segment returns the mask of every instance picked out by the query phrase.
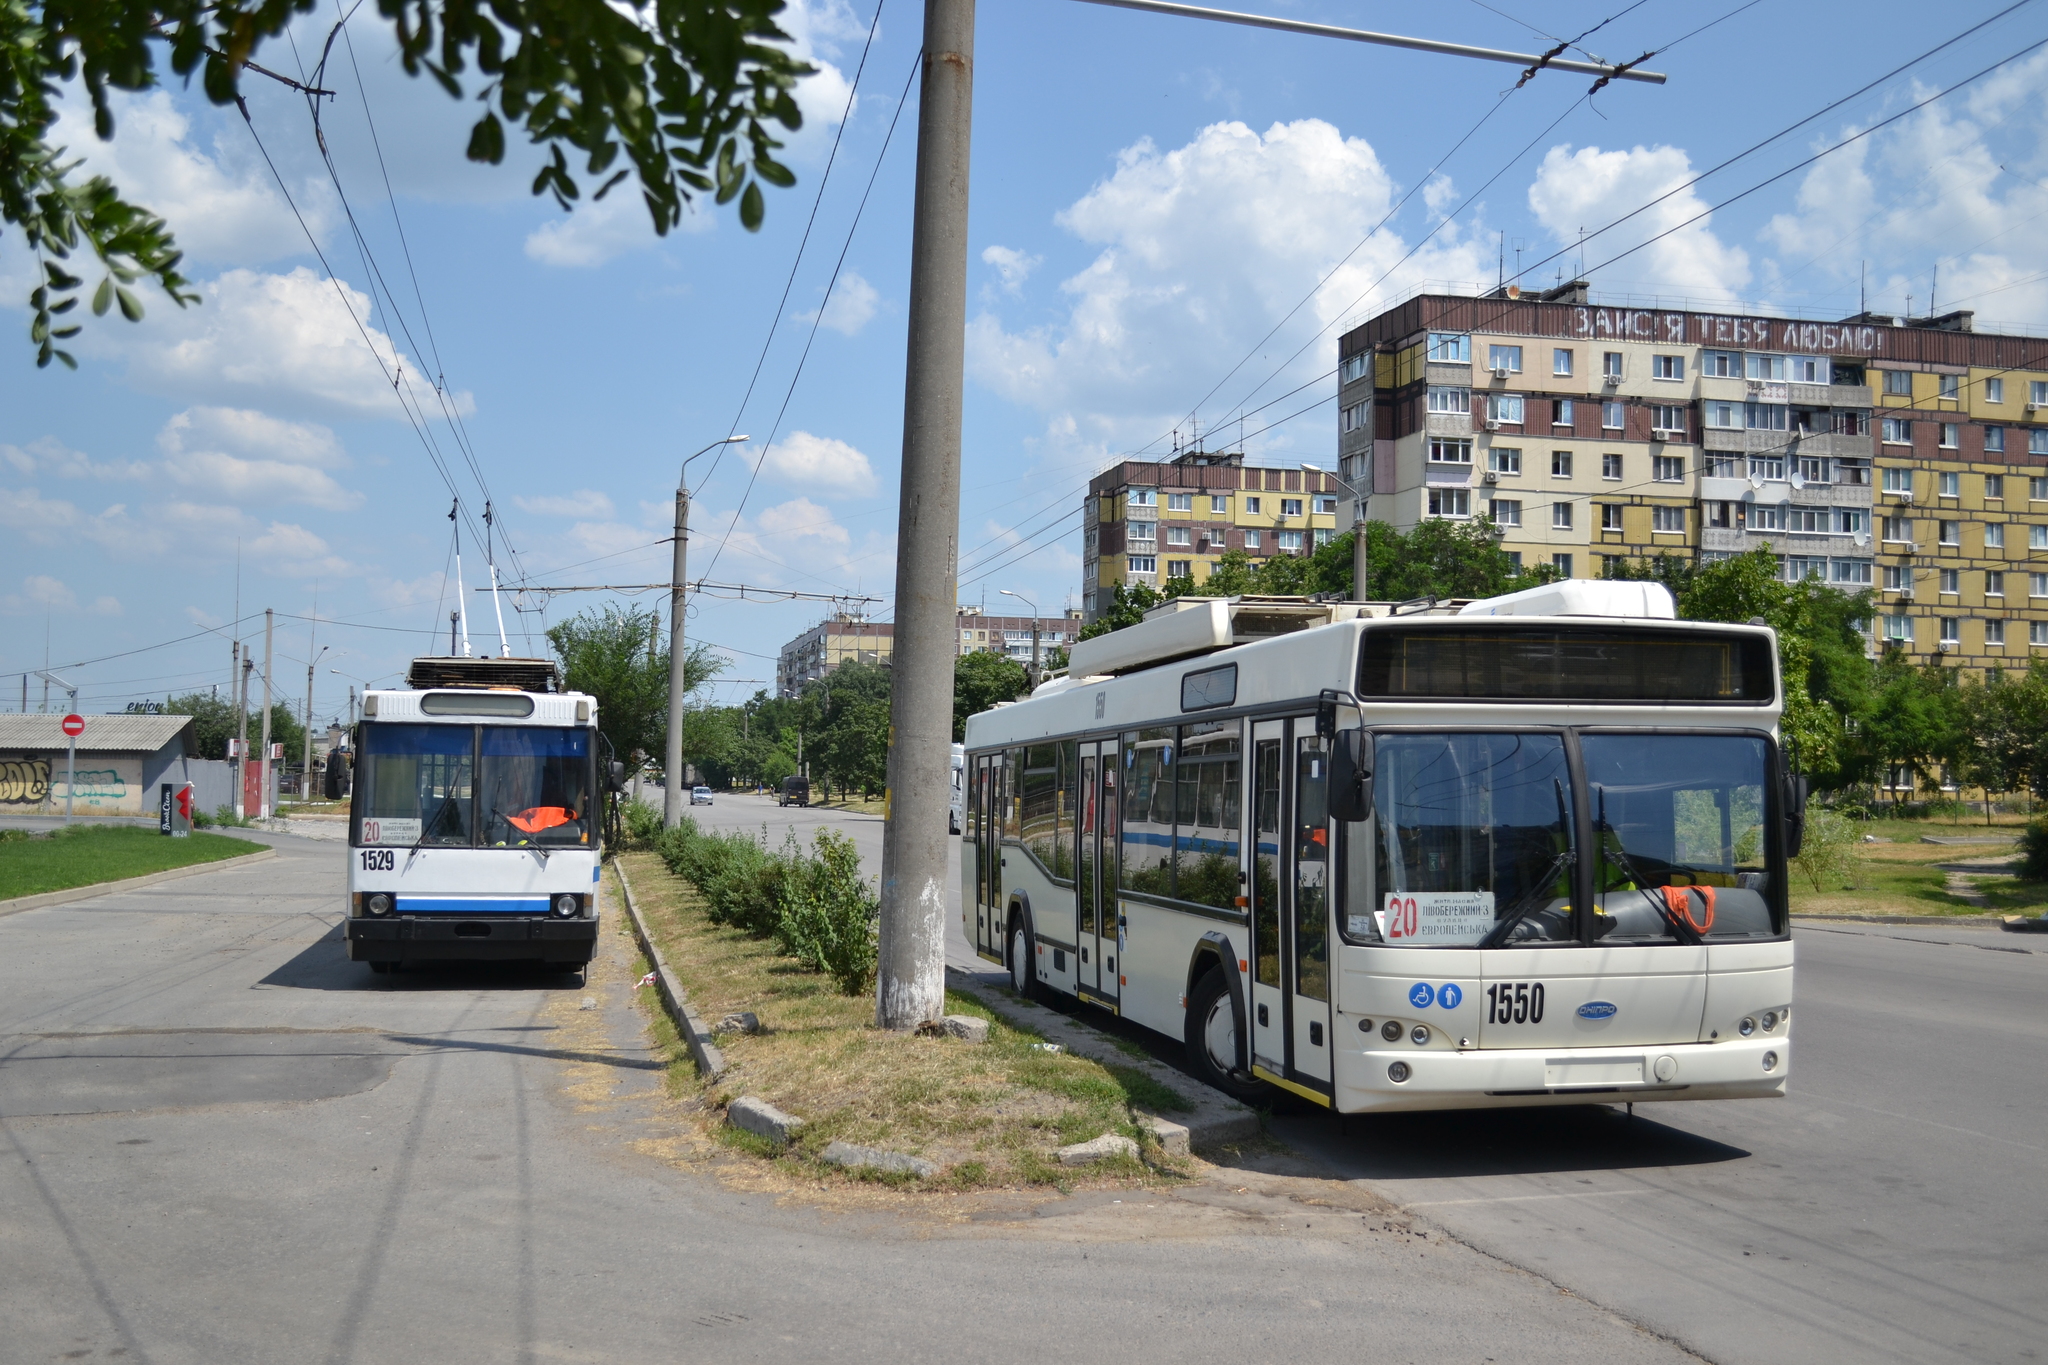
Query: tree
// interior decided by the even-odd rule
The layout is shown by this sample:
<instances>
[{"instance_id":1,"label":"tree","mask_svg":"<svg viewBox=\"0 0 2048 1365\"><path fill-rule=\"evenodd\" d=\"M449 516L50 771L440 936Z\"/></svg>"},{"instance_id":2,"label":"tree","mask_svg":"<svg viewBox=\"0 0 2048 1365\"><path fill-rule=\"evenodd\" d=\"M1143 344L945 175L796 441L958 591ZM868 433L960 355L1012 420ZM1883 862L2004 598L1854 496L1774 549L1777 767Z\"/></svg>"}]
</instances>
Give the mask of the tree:
<instances>
[{"instance_id":1,"label":"tree","mask_svg":"<svg viewBox=\"0 0 2048 1365\"><path fill-rule=\"evenodd\" d=\"M597 702L599 727L616 758L633 770L666 750L670 657L653 611L607 605L600 610L584 612L549 629L546 635L562 666L566 689L590 694ZM691 693L727 669L729 662L701 644L691 649L685 664L686 690ZM697 758L688 741L694 736L701 747L714 745L715 736L686 717L686 757Z\"/></svg>"},{"instance_id":2,"label":"tree","mask_svg":"<svg viewBox=\"0 0 2048 1365\"><path fill-rule=\"evenodd\" d=\"M228 741L239 736L238 718L233 702L207 694L193 693L169 699L165 706L165 713L191 716L194 720L196 740L201 758L220 760L228 758ZM285 703L277 702L271 707L271 737L273 743L282 744L287 757L303 754L304 727ZM262 714L260 705L248 711L247 730L252 750L261 742Z\"/></svg>"},{"instance_id":3,"label":"tree","mask_svg":"<svg viewBox=\"0 0 2048 1365\"><path fill-rule=\"evenodd\" d=\"M999 702L1013 700L1025 694L1028 684L1027 670L1019 663L1002 654L990 651L977 651L959 657L956 662L955 679L953 738L955 742L964 742L966 721L970 716L989 709Z\"/></svg>"},{"instance_id":4,"label":"tree","mask_svg":"<svg viewBox=\"0 0 2048 1365\"><path fill-rule=\"evenodd\" d=\"M667 233L698 194L738 204L743 225L757 230L766 209L758 181L787 188L795 176L775 159L776 131L801 127L794 82L814 70L788 53L789 36L773 22L784 0L379 0L409 76L426 72L455 99L471 95L482 107L465 149L469 160L498 164L504 160L508 122L548 155L531 188L569 209L592 184L597 199L634 175L657 233ZM77 363L56 344L81 330L71 314L90 285L96 316L117 304L124 318L140 322L145 308L128 286L147 277L181 307L200 301L178 269L181 257L169 223L123 196L107 177L78 178L78 163L48 141L62 96L82 82L102 142L116 136L109 91L144 91L159 86L158 58L179 78L197 75L215 105L239 103L242 81L263 44L319 5L309 0L0 0L0 217L21 231L40 268L30 300L38 365ZM472 63L481 82L462 80ZM324 59L309 84L322 84Z\"/></svg>"}]
</instances>

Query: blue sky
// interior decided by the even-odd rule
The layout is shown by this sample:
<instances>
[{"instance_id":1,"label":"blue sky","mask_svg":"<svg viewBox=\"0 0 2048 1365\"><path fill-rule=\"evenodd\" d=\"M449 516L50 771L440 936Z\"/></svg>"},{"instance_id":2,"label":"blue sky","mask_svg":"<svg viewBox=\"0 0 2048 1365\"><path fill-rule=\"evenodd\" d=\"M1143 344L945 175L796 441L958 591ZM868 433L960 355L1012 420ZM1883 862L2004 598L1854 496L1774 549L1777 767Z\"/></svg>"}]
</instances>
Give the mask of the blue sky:
<instances>
[{"instance_id":1,"label":"blue sky","mask_svg":"<svg viewBox=\"0 0 2048 1365\"><path fill-rule=\"evenodd\" d=\"M446 647L451 495L379 367L446 381L427 430L473 516L489 489L517 559L496 546L502 573L533 585L663 581L678 460L737 428L755 441L694 465L693 578L873 597L886 619L893 576L916 94L882 157L922 24L916 6L885 7L786 308L776 314L875 9L807 0L786 12L798 48L822 67L801 93L808 124L788 152L800 184L772 195L763 232L712 206L661 240L629 193L567 215L528 194L531 160L488 169L463 161L469 111L400 70L368 9L351 23L357 71L337 56L322 127L370 254L359 253L299 97L251 76L251 117L338 281L329 278L238 117L182 90L120 101L113 145L72 126L67 140L178 230L207 302L184 313L152 294L144 324L98 323L80 341L81 372L35 371L25 337L28 260L16 236L0 244L0 299L17 319L13 356L0 353L0 685L17 705L20 670L75 661L87 710L226 682L237 582L246 639L277 609L277 687L302 698L308 654L322 645L314 716L339 714L350 680L388 681L413 653ZM1170 450L1175 427L1274 463L1333 458L1335 338L1344 327L1427 285L1491 285L1503 260L1547 284L1593 231L1999 11L2003 5L1748 6L1645 0L1582 43L1610 61L1657 49L1662 88L1547 72L1514 91L1515 68L1048 0L983 4L978 20L961 598L1001 607L1005 587L1053 612L1079 601L1079 498L1089 475L1126 452ZM1685 227L1692 216L2048 36L2048 5L2029 4L1583 247L1596 293L1852 313L1864 277L1872 307L1924 311L1939 266L1938 303L2029 330L2048 327L2048 59L2037 52ZM1528 51L1577 35L1623 7L1571 3L1387 5L1340 0L1260 0L1257 11ZM728 700L773 677L773 653L826 606L695 600L689 631L729 652ZM603 599L564 593L545 600L549 624ZM325 14L293 35L309 58L334 20ZM537 611L511 615L515 653L541 628ZM487 607L472 605L471 638L496 645ZM477 587L484 557L464 532L463 573ZM291 44L277 44L264 63L296 71ZM370 297L375 268L399 302Z\"/></svg>"}]
</instances>

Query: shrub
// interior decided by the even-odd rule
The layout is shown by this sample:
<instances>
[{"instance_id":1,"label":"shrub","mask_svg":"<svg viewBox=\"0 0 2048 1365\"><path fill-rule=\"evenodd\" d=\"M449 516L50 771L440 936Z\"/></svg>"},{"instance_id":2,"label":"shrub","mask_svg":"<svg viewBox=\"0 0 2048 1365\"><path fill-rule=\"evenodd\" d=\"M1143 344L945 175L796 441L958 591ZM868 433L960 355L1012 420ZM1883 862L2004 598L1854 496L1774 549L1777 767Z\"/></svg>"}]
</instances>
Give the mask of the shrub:
<instances>
[{"instance_id":1,"label":"shrub","mask_svg":"<svg viewBox=\"0 0 2048 1365\"><path fill-rule=\"evenodd\" d=\"M1801 854L1794 861L1798 872L1808 880L1816 893L1840 889L1852 878L1854 866L1853 849L1859 838L1848 818L1841 812L1824 808L1809 799Z\"/></svg>"},{"instance_id":2,"label":"shrub","mask_svg":"<svg viewBox=\"0 0 2048 1365\"><path fill-rule=\"evenodd\" d=\"M786 847L787 871L782 893L776 937L783 952L832 977L842 993L857 997L872 986L877 960L876 928L879 911L878 897L861 876L858 853L850 839L832 830L819 830L814 840L815 855L805 858L796 850L793 831Z\"/></svg>"},{"instance_id":3,"label":"shrub","mask_svg":"<svg viewBox=\"0 0 2048 1365\"><path fill-rule=\"evenodd\" d=\"M2018 871L2022 879L2032 881L2048 880L2048 815L2038 816L2029 823L2019 840L2020 860Z\"/></svg>"},{"instance_id":4,"label":"shrub","mask_svg":"<svg viewBox=\"0 0 2048 1365\"><path fill-rule=\"evenodd\" d=\"M663 818L661 810L644 801L635 799L620 802L624 837L622 842L627 849L655 849L663 832Z\"/></svg>"}]
</instances>

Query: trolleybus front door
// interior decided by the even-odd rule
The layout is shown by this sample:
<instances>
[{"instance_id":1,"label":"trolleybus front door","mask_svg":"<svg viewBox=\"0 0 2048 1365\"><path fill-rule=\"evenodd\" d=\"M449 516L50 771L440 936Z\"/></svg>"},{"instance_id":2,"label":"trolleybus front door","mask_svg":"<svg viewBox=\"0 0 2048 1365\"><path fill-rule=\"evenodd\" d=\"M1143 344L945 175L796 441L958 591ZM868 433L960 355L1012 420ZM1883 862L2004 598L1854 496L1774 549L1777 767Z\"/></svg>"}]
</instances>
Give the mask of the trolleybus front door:
<instances>
[{"instance_id":1,"label":"trolleybus front door","mask_svg":"<svg viewBox=\"0 0 2048 1365\"><path fill-rule=\"evenodd\" d=\"M1294 780L1290 794L1292 845L1289 858L1288 927L1292 959L1290 1015L1293 1075L1297 1079L1311 1079L1327 1090L1332 1078L1330 931L1331 842L1327 800L1328 744L1315 734L1311 717L1294 720Z\"/></svg>"},{"instance_id":2,"label":"trolleybus front door","mask_svg":"<svg viewBox=\"0 0 2048 1365\"><path fill-rule=\"evenodd\" d=\"M1251 1037L1254 1066L1268 1076L1307 1090L1326 1092L1331 1081L1329 930L1330 848L1327 813L1327 759L1324 742L1314 735L1312 717L1254 723L1248 811L1247 896L1252 914Z\"/></svg>"}]
</instances>

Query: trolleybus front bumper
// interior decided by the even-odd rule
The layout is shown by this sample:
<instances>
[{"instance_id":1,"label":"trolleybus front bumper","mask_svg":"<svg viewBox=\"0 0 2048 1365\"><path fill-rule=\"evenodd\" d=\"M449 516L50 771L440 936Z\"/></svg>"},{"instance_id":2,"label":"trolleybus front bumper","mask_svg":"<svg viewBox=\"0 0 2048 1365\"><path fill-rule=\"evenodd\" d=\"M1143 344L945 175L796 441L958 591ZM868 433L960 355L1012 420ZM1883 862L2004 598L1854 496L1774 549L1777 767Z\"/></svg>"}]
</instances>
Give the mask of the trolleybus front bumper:
<instances>
[{"instance_id":1,"label":"trolleybus front bumper","mask_svg":"<svg viewBox=\"0 0 2048 1365\"><path fill-rule=\"evenodd\" d=\"M1789 1035L1782 1033L1722 1042L1615 1048L1509 1049L1454 1049L1388 1046L1343 1055L1335 1108L1346 1113L1571 1104L1783 1097L1788 1081L1791 1049Z\"/></svg>"},{"instance_id":2,"label":"trolleybus front bumper","mask_svg":"<svg viewBox=\"0 0 2048 1365\"><path fill-rule=\"evenodd\" d=\"M367 918L348 918L346 934L349 959L359 961L419 962L434 961L534 961L567 965L583 965L593 958L597 941L598 917L563 919L554 917L497 915L485 919L454 916Z\"/></svg>"}]
</instances>

